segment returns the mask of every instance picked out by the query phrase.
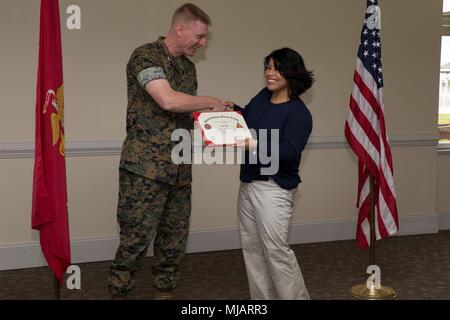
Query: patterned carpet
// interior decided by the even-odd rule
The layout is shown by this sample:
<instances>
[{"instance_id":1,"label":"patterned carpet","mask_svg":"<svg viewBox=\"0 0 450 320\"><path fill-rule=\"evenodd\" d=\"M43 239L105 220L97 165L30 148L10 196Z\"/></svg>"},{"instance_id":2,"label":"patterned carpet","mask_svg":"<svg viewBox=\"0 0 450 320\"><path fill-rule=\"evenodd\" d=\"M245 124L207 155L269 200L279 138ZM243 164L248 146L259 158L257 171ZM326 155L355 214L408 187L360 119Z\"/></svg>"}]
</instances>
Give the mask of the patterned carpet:
<instances>
[{"instance_id":1,"label":"patterned carpet","mask_svg":"<svg viewBox=\"0 0 450 320\"><path fill-rule=\"evenodd\" d=\"M381 269L381 284L395 289L399 300L423 299L428 300L450 300L450 231L442 231L436 234L396 237L377 242L376 263ZM365 271L369 263L369 250L359 250L355 241L332 242L292 245L297 256L312 300L348 300L353 299L348 292L353 285L365 283L368 276ZM241 250L226 251L188 254L182 265L182 276L179 286L175 291L175 298L179 300L249 300L248 288ZM27 269L0 271L0 300L24 299L37 300L54 298L52 275L47 267ZM105 300L110 299L107 289L107 275L110 262L79 264L82 274L80 290L61 289L61 300ZM137 288L128 298L139 300L148 300L153 298L153 290L150 279L150 270L151 258L147 258L142 270L137 272Z\"/></svg>"}]
</instances>

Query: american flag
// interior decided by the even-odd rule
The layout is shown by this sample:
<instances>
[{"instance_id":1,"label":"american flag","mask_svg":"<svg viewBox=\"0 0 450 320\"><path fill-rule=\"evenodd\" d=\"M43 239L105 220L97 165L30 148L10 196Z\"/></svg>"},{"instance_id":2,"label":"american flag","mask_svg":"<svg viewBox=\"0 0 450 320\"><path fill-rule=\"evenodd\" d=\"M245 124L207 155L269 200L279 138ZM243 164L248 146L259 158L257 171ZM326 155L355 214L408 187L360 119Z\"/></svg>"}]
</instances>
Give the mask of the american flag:
<instances>
[{"instance_id":1,"label":"american flag","mask_svg":"<svg viewBox=\"0 0 450 320\"><path fill-rule=\"evenodd\" d=\"M359 210L356 237L359 247L364 248L370 246L370 224L369 220L370 200L370 175L374 181L375 227L376 240L378 240L397 233L399 224L396 202L396 195L393 176L393 163L385 126L383 98L383 83L381 53L380 22L380 11L377 0L368 0L365 19L363 24L357 58L356 69L354 73L353 87L349 105L350 111L345 126L345 136L350 146L357 156L359 168L358 177L358 195L357 206Z\"/></svg>"}]
</instances>

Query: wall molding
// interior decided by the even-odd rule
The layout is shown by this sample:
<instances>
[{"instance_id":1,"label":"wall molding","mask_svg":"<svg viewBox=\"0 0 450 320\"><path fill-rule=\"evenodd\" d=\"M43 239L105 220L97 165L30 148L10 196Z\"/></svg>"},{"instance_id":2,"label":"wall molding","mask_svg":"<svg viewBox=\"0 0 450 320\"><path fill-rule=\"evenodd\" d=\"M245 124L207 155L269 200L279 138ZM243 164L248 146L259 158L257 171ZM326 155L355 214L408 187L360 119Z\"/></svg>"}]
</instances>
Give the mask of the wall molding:
<instances>
[{"instance_id":1,"label":"wall molding","mask_svg":"<svg viewBox=\"0 0 450 320\"><path fill-rule=\"evenodd\" d=\"M66 141L66 157L72 157L101 156L111 156L120 155L123 140L84 140L80 141ZM438 146L438 138L437 134L398 134L390 136L390 142L392 147L417 147ZM0 159L34 158L34 141L18 141L16 142L0 142ZM331 136L311 136L307 149L338 149L349 148L344 136Z\"/></svg>"},{"instance_id":2,"label":"wall molding","mask_svg":"<svg viewBox=\"0 0 450 320\"><path fill-rule=\"evenodd\" d=\"M122 140L85 140L81 141L67 141L65 146L66 156L71 157L96 156L103 156L120 155L122 143ZM35 149L34 142L30 141L26 142L0 142L0 159L30 158L34 158L34 151Z\"/></svg>"},{"instance_id":3,"label":"wall molding","mask_svg":"<svg viewBox=\"0 0 450 320\"><path fill-rule=\"evenodd\" d=\"M355 239L356 219L352 220L322 221L310 223L296 224L291 226L288 240L290 244L294 244L350 240ZM195 231L190 231L187 247L187 253L241 249L239 230L235 229L215 229ZM71 240L72 258L72 264L113 260L119 241L119 237L102 237ZM21 243L0 245L0 270L6 270L37 267L46 266L45 260L42 255L39 243L35 242ZM450 229L450 213L448 214L433 214L417 216L406 216L400 218L401 230L397 236L436 233L440 230ZM153 254L150 250L148 255Z\"/></svg>"},{"instance_id":4,"label":"wall molding","mask_svg":"<svg viewBox=\"0 0 450 320\"><path fill-rule=\"evenodd\" d=\"M391 147L415 147L438 146L438 134L392 134L389 139ZM348 148L348 145L344 136L311 136L307 148L312 149L337 149Z\"/></svg>"}]
</instances>

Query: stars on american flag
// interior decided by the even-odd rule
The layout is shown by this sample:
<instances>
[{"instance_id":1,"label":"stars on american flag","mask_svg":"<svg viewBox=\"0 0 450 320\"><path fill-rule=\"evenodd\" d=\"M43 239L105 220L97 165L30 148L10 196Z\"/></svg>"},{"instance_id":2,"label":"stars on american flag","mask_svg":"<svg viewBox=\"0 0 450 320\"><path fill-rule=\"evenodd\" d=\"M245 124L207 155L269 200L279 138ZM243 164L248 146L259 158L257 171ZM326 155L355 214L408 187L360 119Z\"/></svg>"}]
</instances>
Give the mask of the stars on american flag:
<instances>
[{"instance_id":1,"label":"stars on american flag","mask_svg":"<svg viewBox=\"0 0 450 320\"><path fill-rule=\"evenodd\" d=\"M363 30L361 34L360 45L358 55L361 60L365 65L366 69L370 71L377 84L379 88L383 87L383 83L381 51L381 44L380 33L379 29L373 29L371 30L367 28L367 17L366 17ZM373 3L376 1L370 1Z\"/></svg>"}]
</instances>

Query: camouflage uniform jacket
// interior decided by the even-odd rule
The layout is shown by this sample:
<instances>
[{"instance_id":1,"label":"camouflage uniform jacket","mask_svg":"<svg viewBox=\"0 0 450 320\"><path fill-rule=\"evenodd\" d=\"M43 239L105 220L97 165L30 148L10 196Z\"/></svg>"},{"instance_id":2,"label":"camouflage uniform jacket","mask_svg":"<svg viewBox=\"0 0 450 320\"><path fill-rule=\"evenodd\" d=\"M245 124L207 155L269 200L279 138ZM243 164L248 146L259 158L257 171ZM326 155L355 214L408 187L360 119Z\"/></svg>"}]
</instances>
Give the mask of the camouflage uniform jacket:
<instances>
[{"instance_id":1,"label":"camouflage uniform jacket","mask_svg":"<svg viewBox=\"0 0 450 320\"><path fill-rule=\"evenodd\" d=\"M158 79L166 79L174 90L196 96L197 82L195 66L188 58L183 55L176 57L172 56L165 45L163 36L159 38L156 42L146 44L134 50L127 65L127 78L128 100L126 129L127 135L122 148L120 167L145 177L173 185L185 185L191 183L191 165L184 164L176 165L171 161L171 150L178 142L171 141L172 132L176 129L192 129L193 123L190 113L173 113L163 110L151 96L144 89L145 85L150 81Z\"/></svg>"}]
</instances>

